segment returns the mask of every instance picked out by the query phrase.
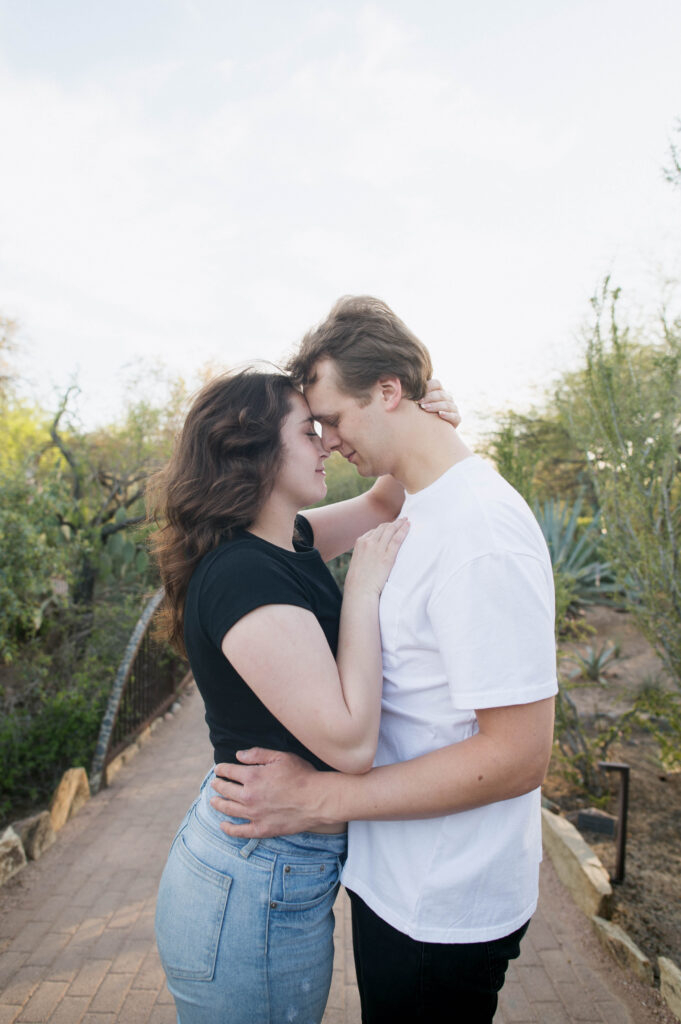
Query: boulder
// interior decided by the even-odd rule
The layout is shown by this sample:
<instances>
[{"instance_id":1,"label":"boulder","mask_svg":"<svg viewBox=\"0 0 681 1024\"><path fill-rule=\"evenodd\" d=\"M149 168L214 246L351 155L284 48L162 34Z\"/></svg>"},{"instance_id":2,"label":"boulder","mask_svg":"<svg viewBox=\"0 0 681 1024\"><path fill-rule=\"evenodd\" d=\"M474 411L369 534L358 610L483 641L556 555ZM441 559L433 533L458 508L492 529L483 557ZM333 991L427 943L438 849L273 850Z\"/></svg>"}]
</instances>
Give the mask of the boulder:
<instances>
[{"instance_id":1,"label":"boulder","mask_svg":"<svg viewBox=\"0 0 681 1024\"><path fill-rule=\"evenodd\" d=\"M658 963L660 974L660 989L662 997L674 1015L681 1021L681 970L671 959L664 957L658 957Z\"/></svg>"},{"instance_id":2,"label":"boulder","mask_svg":"<svg viewBox=\"0 0 681 1024\"><path fill-rule=\"evenodd\" d=\"M653 968L650 961L619 926L598 916L593 916L592 922L601 943L622 967L632 970L642 982L653 986L654 980Z\"/></svg>"},{"instance_id":3,"label":"boulder","mask_svg":"<svg viewBox=\"0 0 681 1024\"><path fill-rule=\"evenodd\" d=\"M55 832L59 831L70 817L77 812L90 797L90 791L88 779L84 767L70 769L65 772L54 794L50 807L50 813L52 826Z\"/></svg>"},{"instance_id":4,"label":"boulder","mask_svg":"<svg viewBox=\"0 0 681 1024\"><path fill-rule=\"evenodd\" d=\"M550 856L557 874L561 881L571 892L576 903L590 917L595 915L609 920L612 915L613 894L608 874L595 853L582 838L576 828L563 817L542 808L542 833L544 846Z\"/></svg>"},{"instance_id":5,"label":"boulder","mask_svg":"<svg viewBox=\"0 0 681 1024\"><path fill-rule=\"evenodd\" d=\"M27 861L23 846L19 837L10 825L0 836L0 885L4 884L11 877L24 867Z\"/></svg>"},{"instance_id":6,"label":"boulder","mask_svg":"<svg viewBox=\"0 0 681 1024\"><path fill-rule=\"evenodd\" d=\"M56 841L56 834L52 825L52 819L49 811L44 811L30 817L14 822L12 826L22 842L27 857L32 860L36 860Z\"/></svg>"}]
</instances>

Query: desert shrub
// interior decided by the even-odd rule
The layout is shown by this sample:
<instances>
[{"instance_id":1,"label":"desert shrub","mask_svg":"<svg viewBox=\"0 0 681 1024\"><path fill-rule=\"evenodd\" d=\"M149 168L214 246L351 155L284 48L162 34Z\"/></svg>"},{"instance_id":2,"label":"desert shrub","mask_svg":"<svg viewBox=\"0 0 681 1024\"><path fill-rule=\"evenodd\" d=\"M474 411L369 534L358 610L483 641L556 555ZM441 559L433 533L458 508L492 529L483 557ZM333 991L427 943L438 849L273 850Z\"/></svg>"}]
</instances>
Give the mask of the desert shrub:
<instances>
[{"instance_id":1,"label":"desert shrub","mask_svg":"<svg viewBox=\"0 0 681 1024\"><path fill-rule=\"evenodd\" d=\"M12 681L0 691L0 820L15 817L47 802L65 769L79 765L89 769L103 714L114 677L129 635L139 614L139 598L128 594L122 601L99 604L94 611L94 624L88 623L82 645L76 613L64 611L60 619L53 623L49 634L25 645Z\"/></svg>"},{"instance_id":2,"label":"desert shrub","mask_svg":"<svg viewBox=\"0 0 681 1024\"><path fill-rule=\"evenodd\" d=\"M606 280L602 293L593 302L595 319L586 340L586 367L566 377L556 399L571 433L586 455L602 512L605 552L640 628L656 650L670 676L681 688L681 489L679 469L681 438L681 321L662 321L657 336L652 328L638 334L620 326L617 316L618 289L612 290Z\"/></svg>"},{"instance_id":3,"label":"desert shrub","mask_svg":"<svg viewBox=\"0 0 681 1024\"><path fill-rule=\"evenodd\" d=\"M55 519L41 494L24 482L5 478L0 483L0 661L9 662L15 658L22 642L33 636L40 628L47 611L61 605L69 571L69 559Z\"/></svg>"}]
</instances>

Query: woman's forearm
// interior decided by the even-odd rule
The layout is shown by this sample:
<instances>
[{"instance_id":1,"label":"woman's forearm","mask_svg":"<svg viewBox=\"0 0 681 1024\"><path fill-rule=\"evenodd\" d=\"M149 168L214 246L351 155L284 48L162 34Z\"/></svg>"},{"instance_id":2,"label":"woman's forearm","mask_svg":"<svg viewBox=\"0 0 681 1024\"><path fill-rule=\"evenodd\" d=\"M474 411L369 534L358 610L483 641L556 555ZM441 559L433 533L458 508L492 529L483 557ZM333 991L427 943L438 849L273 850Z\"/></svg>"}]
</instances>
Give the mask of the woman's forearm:
<instances>
[{"instance_id":1,"label":"woman's forearm","mask_svg":"<svg viewBox=\"0 0 681 1024\"><path fill-rule=\"evenodd\" d=\"M382 681L382 666L378 611L379 593L348 581L345 589L340 621L337 664L343 697L354 728L350 732L349 738L357 758L357 771L366 771L371 767L375 755L380 719L380 700Z\"/></svg>"},{"instance_id":2,"label":"woman's forearm","mask_svg":"<svg viewBox=\"0 0 681 1024\"><path fill-rule=\"evenodd\" d=\"M405 491L403 485L390 475L385 475L378 478L367 493L377 509L376 519L377 523L394 519L399 513L404 502Z\"/></svg>"}]
</instances>

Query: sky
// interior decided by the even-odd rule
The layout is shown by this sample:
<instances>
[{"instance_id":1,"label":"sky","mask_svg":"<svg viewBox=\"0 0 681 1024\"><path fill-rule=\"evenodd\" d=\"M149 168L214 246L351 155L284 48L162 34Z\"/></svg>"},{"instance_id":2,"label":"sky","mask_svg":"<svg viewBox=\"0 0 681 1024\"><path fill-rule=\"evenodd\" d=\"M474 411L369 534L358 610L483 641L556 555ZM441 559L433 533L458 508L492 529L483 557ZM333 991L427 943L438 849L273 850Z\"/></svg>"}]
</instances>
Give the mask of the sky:
<instances>
[{"instance_id":1,"label":"sky","mask_svg":"<svg viewBox=\"0 0 681 1024\"><path fill-rule=\"evenodd\" d=\"M279 361L342 294L374 294L388 302L430 349L437 372L454 394L471 430L497 409L527 407L558 372L577 364L590 299L607 273L622 287L633 317L649 315L670 292L667 281L679 277L681 198L664 180L663 169L681 110L681 4L676 0L424 0L315 0L116 0L0 0L0 314L19 322L15 360L25 390L50 406L74 379L80 386L79 413L86 426L111 420L157 363L190 380L203 364L224 368L258 358Z\"/></svg>"}]
</instances>

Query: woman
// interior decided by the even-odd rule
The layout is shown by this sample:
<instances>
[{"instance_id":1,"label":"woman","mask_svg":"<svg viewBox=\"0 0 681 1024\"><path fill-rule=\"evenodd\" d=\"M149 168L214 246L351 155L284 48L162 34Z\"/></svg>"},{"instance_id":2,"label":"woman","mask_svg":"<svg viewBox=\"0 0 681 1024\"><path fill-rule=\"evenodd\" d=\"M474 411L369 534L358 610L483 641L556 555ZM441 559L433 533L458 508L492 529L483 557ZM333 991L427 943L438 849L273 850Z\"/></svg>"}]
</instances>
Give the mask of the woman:
<instances>
[{"instance_id":1,"label":"woman","mask_svg":"<svg viewBox=\"0 0 681 1024\"><path fill-rule=\"evenodd\" d=\"M371 766L376 746L380 708L381 660L377 600L408 526L404 521L391 522L402 504L402 488L386 477L363 496L298 516L298 509L322 499L326 491L323 466L326 455L303 397L284 375L247 371L212 381L195 400L171 461L155 485L154 514L161 524L155 547L166 592L167 634L178 648L185 649L204 702L216 761L234 761L236 749L257 745L296 752L322 770L365 771ZM158 947L181 1024L321 1021L332 969L333 904L345 848L344 823L322 832L259 840L230 840L218 828L223 817L209 805L211 771L175 838L161 882L156 917ZM356 544L347 576L343 600L324 562Z\"/></svg>"}]
</instances>

